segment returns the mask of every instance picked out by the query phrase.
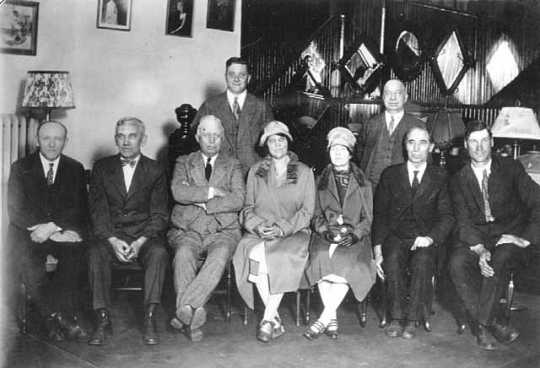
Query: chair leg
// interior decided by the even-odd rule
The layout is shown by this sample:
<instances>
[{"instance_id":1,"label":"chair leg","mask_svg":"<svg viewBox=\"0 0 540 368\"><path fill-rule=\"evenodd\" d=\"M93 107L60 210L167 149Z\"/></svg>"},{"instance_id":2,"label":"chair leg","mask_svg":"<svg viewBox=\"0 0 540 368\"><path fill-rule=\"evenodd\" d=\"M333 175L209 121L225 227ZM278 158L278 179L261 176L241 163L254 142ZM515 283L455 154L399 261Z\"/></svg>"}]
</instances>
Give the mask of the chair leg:
<instances>
[{"instance_id":1,"label":"chair leg","mask_svg":"<svg viewBox=\"0 0 540 368\"><path fill-rule=\"evenodd\" d=\"M231 262L229 262L227 266L226 284L226 321L230 323L231 317L231 302L232 304L231 297L232 282L231 269Z\"/></svg>"},{"instance_id":2,"label":"chair leg","mask_svg":"<svg viewBox=\"0 0 540 368\"><path fill-rule=\"evenodd\" d=\"M310 321L310 317L311 299L311 293L312 289L310 288L308 289L307 290L306 301L306 305L304 319L304 325L308 325Z\"/></svg>"},{"instance_id":3,"label":"chair leg","mask_svg":"<svg viewBox=\"0 0 540 368\"><path fill-rule=\"evenodd\" d=\"M27 327L28 319L28 305L29 301L28 298L26 285L22 282L20 285L19 308L18 306L19 312L19 329L21 334L27 334L28 330L27 331L28 325Z\"/></svg>"},{"instance_id":4,"label":"chair leg","mask_svg":"<svg viewBox=\"0 0 540 368\"><path fill-rule=\"evenodd\" d=\"M244 304L243 311L243 325L247 325L248 323L248 318L249 308L245 305Z\"/></svg>"},{"instance_id":5,"label":"chair leg","mask_svg":"<svg viewBox=\"0 0 540 368\"><path fill-rule=\"evenodd\" d=\"M295 323L298 328L300 325L300 318L301 310L300 312L301 302L301 292L302 291L298 290L296 292L296 318Z\"/></svg>"},{"instance_id":6,"label":"chair leg","mask_svg":"<svg viewBox=\"0 0 540 368\"><path fill-rule=\"evenodd\" d=\"M510 321L512 306L514 295L514 283L513 276L514 276L513 272L511 272L507 290L506 301L507 302L505 311L506 317L507 322L509 323Z\"/></svg>"},{"instance_id":7,"label":"chair leg","mask_svg":"<svg viewBox=\"0 0 540 368\"><path fill-rule=\"evenodd\" d=\"M385 328L387 326L388 322L387 316L388 314L388 305L386 290L386 285L384 281L382 281L380 285L381 285L381 307L382 305L381 319L379 323L379 327L381 328Z\"/></svg>"}]
</instances>

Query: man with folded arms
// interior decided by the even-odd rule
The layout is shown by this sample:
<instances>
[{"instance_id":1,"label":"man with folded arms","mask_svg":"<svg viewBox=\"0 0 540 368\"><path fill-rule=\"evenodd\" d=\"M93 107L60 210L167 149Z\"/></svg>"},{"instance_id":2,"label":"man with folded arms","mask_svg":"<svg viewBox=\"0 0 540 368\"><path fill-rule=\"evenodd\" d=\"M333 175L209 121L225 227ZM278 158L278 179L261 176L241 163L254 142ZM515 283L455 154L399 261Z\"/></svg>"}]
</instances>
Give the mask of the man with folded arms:
<instances>
[{"instance_id":1,"label":"man with folded arms","mask_svg":"<svg viewBox=\"0 0 540 368\"><path fill-rule=\"evenodd\" d=\"M458 293L475 324L477 342L480 347L487 350L493 350L497 348L496 342L493 337L501 343L510 343L519 337L518 331L509 325L503 316L503 311L499 304L499 300L508 283L509 273L522 267L527 259L528 247L540 245L540 188L529 176L519 162L511 159L492 156L493 138L487 126L482 121L471 121L467 127L464 143L470 157L470 162L454 175L451 181L450 189L456 215L458 240L450 259L450 274Z\"/></svg>"},{"instance_id":2,"label":"man with folded arms","mask_svg":"<svg viewBox=\"0 0 540 368\"><path fill-rule=\"evenodd\" d=\"M239 161L220 151L221 144L224 138L224 131L220 120L212 115L202 116L197 128L196 139L201 147L199 151L178 158L174 171L171 189L175 202L171 218L172 226L168 234L169 243L175 252L173 264L175 289L177 294L176 305L176 317L170 323L177 328L184 328L191 341L201 341L203 334L200 327L206 322L206 311L204 307L214 289L218 283L241 237L238 213L242 208L245 194L243 176ZM202 255L206 255L204 263L200 267L199 262Z\"/></svg>"}]
</instances>

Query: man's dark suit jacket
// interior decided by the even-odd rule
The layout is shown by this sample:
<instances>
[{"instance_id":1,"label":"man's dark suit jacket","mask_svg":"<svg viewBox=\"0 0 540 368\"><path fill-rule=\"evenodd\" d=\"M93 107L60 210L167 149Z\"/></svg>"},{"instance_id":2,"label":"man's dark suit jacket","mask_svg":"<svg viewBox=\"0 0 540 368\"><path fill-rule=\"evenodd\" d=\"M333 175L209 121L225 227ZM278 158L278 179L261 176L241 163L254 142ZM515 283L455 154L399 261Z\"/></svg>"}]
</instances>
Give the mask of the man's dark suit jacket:
<instances>
[{"instance_id":1,"label":"man's dark suit jacket","mask_svg":"<svg viewBox=\"0 0 540 368\"><path fill-rule=\"evenodd\" d=\"M214 115L220 119L225 131L225 138L222 143L221 147L221 151L230 156L237 158L241 163L243 173L246 174L250 167L260 160L260 157L256 150L261 133L265 124L275 118L269 105L248 92L238 120L238 132L235 139L233 130L234 116L228 102L226 91L209 99L202 104L194 120L192 127L195 132L201 118L206 115Z\"/></svg>"},{"instance_id":2,"label":"man's dark suit jacket","mask_svg":"<svg viewBox=\"0 0 540 368\"><path fill-rule=\"evenodd\" d=\"M453 176L450 185L450 191L454 206L457 223L458 246L474 246L482 243L487 249L492 249L502 234L511 234L519 236L536 245L540 245L540 187L530 177L519 162L512 159L492 156L491 173L488 180L488 188L490 208L495 220L492 224L488 224L485 219L483 199L480 187L469 162Z\"/></svg>"},{"instance_id":3,"label":"man's dark suit jacket","mask_svg":"<svg viewBox=\"0 0 540 368\"><path fill-rule=\"evenodd\" d=\"M168 222L168 191L165 171L157 162L141 155L133 176L129 192L126 192L123 173L119 155L115 155L97 161L94 166L90 185L89 202L94 235L102 241L114 236L127 241L134 240L141 236L152 238L164 235Z\"/></svg>"},{"instance_id":4,"label":"man's dark suit jacket","mask_svg":"<svg viewBox=\"0 0 540 368\"><path fill-rule=\"evenodd\" d=\"M406 163L391 166L384 170L377 188L374 201L374 218L372 230L373 245L383 244L388 237L396 231L407 210L412 207L412 213L420 232L414 236L428 236L433 239L435 245L441 245L452 229L455 221L451 202L448 192L448 186L447 175L444 169L428 164L416 193L412 195Z\"/></svg>"},{"instance_id":5,"label":"man's dark suit jacket","mask_svg":"<svg viewBox=\"0 0 540 368\"><path fill-rule=\"evenodd\" d=\"M30 241L29 232L27 228L37 224L53 222L64 230L74 230L82 237L86 237L87 213L87 196L85 174L82 164L67 156L61 155L58 166L54 184L48 187L39 155L37 152L12 163L8 185L8 211L10 222L11 234L23 235L22 239Z\"/></svg>"},{"instance_id":6,"label":"man's dark suit jacket","mask_svg":"<svg viewBox=\"0 0 540 368\"><path fill-rule=\"evenodd\" d=\"M355 155L360 168L365 172L375 148L376 144L383 129L386 129L386 125L385 114L383 113L370 118L363 126L358 138ZM425 123L410 114L405 113L394 131L396 145L395 143L392 151L391 160L391 164L397 164L405 162L403 141L404 137L408 130L415 126L419 126L425 129Z\"/></svg>"}]
</instances>

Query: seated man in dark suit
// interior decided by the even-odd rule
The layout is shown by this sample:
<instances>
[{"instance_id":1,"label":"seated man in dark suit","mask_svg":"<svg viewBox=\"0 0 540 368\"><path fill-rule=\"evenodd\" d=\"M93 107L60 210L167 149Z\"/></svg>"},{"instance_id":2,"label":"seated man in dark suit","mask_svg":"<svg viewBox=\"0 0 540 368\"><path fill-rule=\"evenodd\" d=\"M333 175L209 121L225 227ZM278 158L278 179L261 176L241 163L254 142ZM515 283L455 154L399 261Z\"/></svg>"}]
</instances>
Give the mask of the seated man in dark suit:
<instances>
[{"instance_id":1,"label":"seated man in dark suit","mask_svg":"<svg viewBox=\"0 0 540 368\"><path fill-rule=\"evenodd\" d=\"M168 262L164 233L168 220L168 192L165 171L157 162L141 154L141 148L147 139L143 122L136 118L128 117L119 120L116 124L115 139L120 154L101 159L95 163L92 173L89 200L93 232L96 239L89 252L89 276L93 297L93 308L97 314L97 328L89 341L89 345L103 345L106 331L111 329L110 312L111 262L138 262L144 269L144 300L145 312L143 338L144 344L153 345L160 343L155 326L156 305L160 303L163 283Z\"/></svg>"},{"instance_id":2,"label":"seated man in dark suit","mask_svg":"<svg viewBox=\"0 0 540 368\"><path fill-rule=\"evenodd\" d=\"M480 347L487 350L497 349L493 337L503 343L509 343L515 340L519 335L518 331L508 325L504 319L499 300L508 282L509 272L522 266L527 256L527 248L531 245L538 246L540 242L540 188L528 175L520 163L512 159L493 156L491 152L493 141L491 133L485 124L479 121L472 121L468 125L465 135L465 145L471 161L453 176L450 186L451 195L454 205L457 222L457 234L458 240L450 259L450 275L465 306L475 323L477 342Z\"/></svg>"},{"instance_id":3,"label":"seated man in dark suit","mask_svg":"<svg viewBox=\"0 0 540 368\"><path fill-rule=\"evenodd\" d=\"M415 324L425 312L426 300L434 271L435 248L442 245L453 227L455 221L447 187L447 173L442 169L427 163L428 156L434 147L426 128L413 127L405 135L405 146L407 153L407 162L392 166L383 171L375 194L374 205L373 239L375 259L378 274L383 280L386 275L391 322L386 329L386 334L391 337L403 336L408 339L415 337ZM407 289L407 267L411 276L410 284ZM410 298L407 308L405 305L407 294ZM404 330L399 322L401 318L405 323Z\"/></svg>"},{"instance_id":4,"label":"seated man in dark suit","mask_svg":"<svg viewBox=\"0 0 540 368\"><path fill-rule=\"evenodd\" d=\"M80 327L75 316L78 306L78 276L84 251L84 244L82 240L86 237L87 199L85 175L83 167L79 162L61 153L67 141L67 128L59 122L47 121L40 125L37 132L39 151L15 162L11 168L8 187L8 211L10 222L8 239L13 249L17 266L21 273L29 295L42 316L46 318L49 337L58 341L65 338L87 340L86 332Z\"/></svg>"},{"instance_id":5,"label":"seated man in dark suit","mask_svg":"<svg viewBox=\"0 0 540 368\"><path fill-rule=\"evenodd\" d=\"M172 227L169 233L169 244L175 249L174 266L174 278L177 295L176 312L178 319L172 321L173 326L180 327L179 321L186 326L189 337L194 341L199 341L202 337L201 326L206 322L206 313L204 306L218 282L241 237L240 226L237 213L242 209L245 191L242 171L238 160L219 152L223 136L223 126L218 118L208 114L202 118L197 128L196 138L201 150L177 159L171 187L175 203L171 217ZM206 260L197 274L199 256L207 252Z\"/></svg>"}]
</instances>

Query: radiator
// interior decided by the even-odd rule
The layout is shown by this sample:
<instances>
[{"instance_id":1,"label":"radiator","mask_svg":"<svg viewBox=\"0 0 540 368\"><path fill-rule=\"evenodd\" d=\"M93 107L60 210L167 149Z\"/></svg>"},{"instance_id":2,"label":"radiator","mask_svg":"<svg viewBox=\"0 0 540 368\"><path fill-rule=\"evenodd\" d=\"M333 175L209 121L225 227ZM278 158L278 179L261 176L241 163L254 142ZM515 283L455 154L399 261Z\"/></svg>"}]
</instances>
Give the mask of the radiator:
<instances>
[{"instance_id":1,"label":"radiator","mask_svg":"<svg viewBox=\"0 0 540 368\"><path fill-rule=\"evenodd\" d=\"M11 163L24 156L36 147L35 141L38 124L37 120L14 114L0 114L1 123L0 140L1 147L0 158L0 183L1 187L0 194L0 230L1 240L4 240L6 226L8 222L7 215L7 186L10 168Z\"/></svg>"}]
</instances>

